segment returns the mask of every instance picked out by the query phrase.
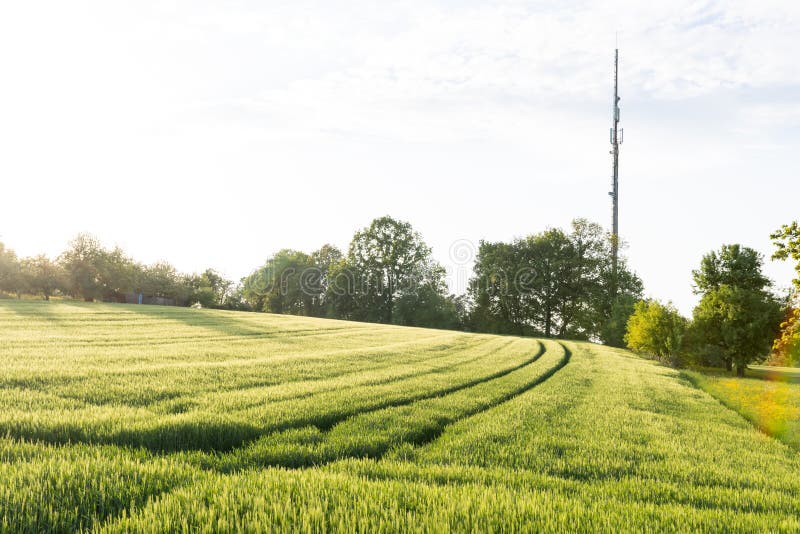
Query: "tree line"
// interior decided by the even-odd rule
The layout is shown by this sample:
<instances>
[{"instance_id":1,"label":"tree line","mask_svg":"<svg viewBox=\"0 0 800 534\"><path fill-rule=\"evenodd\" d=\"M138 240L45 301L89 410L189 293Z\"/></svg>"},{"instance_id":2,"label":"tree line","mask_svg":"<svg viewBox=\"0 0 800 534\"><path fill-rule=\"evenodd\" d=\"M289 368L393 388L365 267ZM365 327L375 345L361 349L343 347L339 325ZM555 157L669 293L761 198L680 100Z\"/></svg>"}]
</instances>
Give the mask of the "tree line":
<instances>
[{"instance_id":1,"label":"tree line","mask_svg":"<svg viewBox=\"0 0 800 534\"><path fill-rule=\"evenodd\" d=\"M218 307L402 325L501 333L600 340L622 346L626 321L642 291L641 280L620 262L620 282L612 295L609 237L599 225L583 220L574 221L569 231L554 228L508 243L480 242L474 272L465 295L454 295L448 291L445 268L433 259L431 249L410 223L385 216L355 232L345 252L328 243L316 251L280 250L237 284L210 269L200 274L182 274L166 261L144 266L126 255L120 248L104 248L92 235L78 235L54 261L44 256L19 259L9 249L0 251L0 290L13 294L66 295L85 300L124 301L129 293L170 298L182 306L198 303L206 307Z\"/></svg>"},{"instance_id":2,"label":"tree line","mask_svg":"<svg viewBox=\"0 0 800 534\"><path fill-rule=\"evenodd\" d=\"M624 257L618 263L616 284L613 277L611 238L600 226L583 219L573 221L569 232L555 227L511 242L481 242L469 288L472 305L469 324L476 330L497 333L594 340L622 347L626 322L636 301L642 297L643 286L639 277L628 269Z\"/></svg>"},{"instance_id":3,"label":"tree line","mask_svg":"<svg viewBox=\"0 0 800 534\"><path fill-rule=\"evenodd\" d=\"M743 377L748 364L765 359L771 365L800 366L800 254L800 225L795 222L770 235L776 247L773 259L796 261L797 278L793 280L794 293L783 297L774 292L773 284L763 273L763 257L755 250L738 244L724 245L718 250L709 252L702 258L699 268L693 271L693 289L701 298L690 319L683 317L671 303L664 304L655 300L644 300L637 303L628 321L625 339L628 347L638 352L648 354L673 366L685 365L722 367Z\"/></svg>"},{"instance_id":4,"label":"tree line","mask_svg":"<svg viewBox=\"0 0 800 534\"><path fill-rule=\"evenodd\" d=\"M81 233L54 261L42 255L21 259L0 243L0 292L19 296L23 294L65 295L86 300L124 302L131 293L171 299L177 304L212 307L492 333L590 340L632 349L674 365L719 366L742 373L747 364L770 353L773 364L800 365L800 307L774 293L771 282L762 274L763 258L751 248L729 244L704 256L698 269L693 271L694 291L702 297L690 320L681 316L672 304L643 299L643 283L621 257L615 273L611 260L612 237L595 223L576 218L568 229L552 228L507 242L480 241L466 294L456 296L448 291L445 268L433 259L431 249L410 223L385 216L355 232L346 251L329 244L309 253L288 248L278 252L236 284L210 269L198 274L180 273L166 261L143 266L118 248L106 249L94 237ZM800 228L796 222L771 235L777 247L774 258L797 261L798 276L794 283L800 294Z\"/></svg>"},{"instance_id":5,"label":"tree line","mask_svg":"<svg viewBox=\"0 0 800 534\"><path fill-rule=\"evenodd\" d=\"M200 304L207 307L241 308L233 283L210 268L199 274L187 274L178 272L176 268L167 262L161 261L146 266L129 257L120 247L106 248L92 235L80 234L70 241L67 248L54 260L44 255L22 258L0 243L0 291L20 298L23 294L38 295L48 301L53 295L68 296L86 301L125 302L130 295L138 295L166 299L179 305Z\"/></svg>"},{"instance_id":6,"label":"tree line","mask_svg":"<svg viewBox=\"0 0 800 534\"><path fill-rule=\"evenodd\" d=\"M444 268L432 258L431 249L409 223L388 217L382 217L372 221L370 225L356 232L345 252L332 245L325 245L318 250L310 253L287 249L281 250L242 281L242 297L254 310L370 322L451 329L463 329L466 309L463 298L448 293Z\"/></svg>"},{"instance_id":7,"label":"tree line","mask_svg":"<svg viewBox=\"0 0 800 534\"><path fill-rule=\"evenodd\" d=\"M642 281L626 267L624 260L619 265L619 283L612 289L611 244L609 237L600 226L581 219L573 222L571 232L553 229L508 243L481 242L468 292L463 296L448 293L445 269L432 258L431 249L409 223L383 216L355 233L346 252L328 244L310 253L289 249L281 250L242 281L242 297L254 310L360 321L497 333L601 340L622 346L626 321L642 291Z\"/></svg>"},{"instance_id":8,"label":"tree line","mask_svg":"<svg viewBox=\"0 0 800 534\"><path fill-rule=\"evenodd\" d=\"M480 242L474 270L466 295L448 294L445 269L432 258L431 249L409 223L382 216L354 234L346 253L329 244L310 254L294 250L281 250L243 281L243 298L257 310L353 320L495 333L599 340L622 346L626 322L642 292L642 281L620 261L618 283L612 286L611 241L600 226L581 219L574 221L569 232L553 229L508 243Z\"/></svg>"}]
</instances>

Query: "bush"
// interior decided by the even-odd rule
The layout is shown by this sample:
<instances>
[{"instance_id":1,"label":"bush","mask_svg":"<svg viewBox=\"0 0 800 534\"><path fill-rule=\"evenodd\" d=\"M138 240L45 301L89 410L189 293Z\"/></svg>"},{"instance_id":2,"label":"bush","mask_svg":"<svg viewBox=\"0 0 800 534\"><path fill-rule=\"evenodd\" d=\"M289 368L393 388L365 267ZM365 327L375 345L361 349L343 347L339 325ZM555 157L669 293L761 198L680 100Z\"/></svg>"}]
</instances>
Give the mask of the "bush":
<instances>
[{"instance_id":1,"label":"bush","mask_svg":"<svg viewBox=\"0 0 800 534\"><path fill-rule=\"evenodd\" d=\"M665 305L655 300L644 300L636 303L633 313L628 320L625 341L630 349L640 353L647 354L665 363L674 366L681 365L680 354L688 325L688 320L681 316L671 302Z\"/></svg>"}]
</instances>

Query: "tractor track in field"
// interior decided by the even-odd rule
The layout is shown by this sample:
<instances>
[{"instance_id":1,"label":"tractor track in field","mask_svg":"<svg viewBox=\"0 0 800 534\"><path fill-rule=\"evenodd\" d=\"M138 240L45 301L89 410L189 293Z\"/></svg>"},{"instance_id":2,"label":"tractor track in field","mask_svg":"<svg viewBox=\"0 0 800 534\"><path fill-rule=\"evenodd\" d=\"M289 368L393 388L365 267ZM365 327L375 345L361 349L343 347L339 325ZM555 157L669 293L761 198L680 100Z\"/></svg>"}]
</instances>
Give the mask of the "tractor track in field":
<instances>
[{"instance_id":1,"label":"tractor track in field","mask_svg":"<svg viewBox=\"0 0 800 534\"><path fill-rule=\"evenodd\" d=\"M572 358L572 351L567 348L562 342L557 343L564 349L564 354L558 362L552 367L530 382L526 384L517 390L511 391L488 403L487 405L470 412L466 412L457 418L442 425L436 432L425 435L421 440L413 440L406 442L415 447L422 447L436 440L446 431L448 427L487 411L491 410L505 403L510 402L534 388L547 381L567 365ZM382 457L387 451L379 456Z\"/></svg>"},{"instance_id":2,"label":"tractor track in field","mask_svg":"<svg viewBox=\"0 0 800 534\"><path fill-rule=\"evenodd\" d=\"M463 412L453 419L447 420L431 429L424 430L421 434L402 440L402 444L407 444L416 447L425 446L438 438L452 425L508 402L548 380L568 364L572 356L571 350L559 342L564 354L554 365L530 381L474 409ZM492 378L471 381L470 385L463 385L452 388L446 393L430 394L414 400L407 400L383 406L355 412L350 415L337 417L335 421L327 425L311 424L295 426L277 431L296 429L305 426L314 426L324 434L329 434L336 425L361 416L387 409L413 405L418 402L438 398L496 380L530 365L536 361L546 352L543 344L539 342L540 348L536 355L524 363L517 366L513 369L493 374ZM286 461L267 461L257 467L280 467L297 469L318 467L336 461L352 458L360 458L379 459L399 444L392 444L374 453L360 453L345 454L333 457L309 459L293 459ZM247 467L254 467L253 465L243 466L235 463L229 468L210 466L211 471L228 472ZM229 451L234 454L237 450L241 451L249 444L269 436L268 434Z\"/></svg>"},{"instance_id":3,"label":"tractor track in field","mask_svg":"<svg viewBox=\"0 0 800 534\"><path fill-rule=\"evenodd\" d=\"M382 362L374 367L364 367L354 372L349 370L339 373L329 374L322 378L312 379L307 378L268 383L240 388L222 388L210 394L225 394L234 391L240 393L269 388L275 388L293 384L302 384L313 385L326 380L340 380L350 377L356 378L367 373L385 370L397 365L422 365L429 366L423 372L410 371L383 379L376 379L372 381L350 384L338 387L334 385L317 390L300 392L269 399L261 399L239 405L236 409L245 409L252 408L267 402L282 402L310 397L316 394L339 390L344 390L388 384L419 376L438 373L446 369L459 367L487 357L510 344L505 345L454 363L450 365L435 363L441 360L454 357L452 353L439 354L433 357L420 357L407 360L399 364ZM184 394L164 395L156 399L138 403L125 403L129 406L145 408L159 408L159 404L182 399ZM53 393L60 399L83 402L88 406L102 407L108 405L108 402L92 401L80 397ZM477 350L491 340L487 339L476 345L464 344L463 349ZM173 411L162 411L154 410L153 414L162 415L181 413ZM121 376L129 376L126 372ZM65 386L70 384L60 384Z\"/></svg>"},{"instance_id":4,"label":"tractor track in field","mask_svg":"<svg viewBox=\"0 0 800 534\"><path fill-rule=\"evenodd\" d=\"M260 400L241 405L243 409L251 408L269 402L280 402L311 397L318 393L322 393L383 385L400 382L406 379L439 373L444 370L462 367L487 357L508 346L510 342L500 347L495 348L481 354L449 364L436 364L437 361L453 357L453 354L442 354L431 358L408 360L397 365L430 365L423 371L409 371L400 375L361 383L355 383L339 387L333 386L314 391L301 392L273 399ZM324 378L316 379L308 379L282 382L273 386L277 387L290 384L308 383L312 384L331 379L343 379L349 377L355 378L368 372L386 370L396 365L390 362L389 364L354 372L347 372L339 374L328 375ZM251 388L236 389L237 392L260 389L264 387L274 387L272 386L255 386ZM478 349L482 345L476 345L471 347L463 347L471 349Z\"/></svg>"},{"instance_id":5,"label":"tractor track in field","mask_svg":"<svg viewBox=\"0 0 800 534\"><path fill-rule=\"evenodd\" d=\"M91 436L84 437L84 429L78 428L70 431L68 437L46 437L42 435L34 436L21 434L5 429L6 433L22 439L29 439L56 444L74 442L90 444L107 444L121 446L141 447L157 454L184 451L217 452L228 452L246 445L272 433L301 428L307 426L314 426L325 432L342 421L362 413L368 413L387 408L406 406L418 401L442 396L472 387L499 378L533 363L545 352L544 345L537 341L539 347L535 355L518 364L490 374L449 387L438 389L399 399L391 399L376 403L363 410L350 410L326 416L325 414L296 419L288 422L262 426L245 424L239 421L223 422L217 432L225 434L224 428L229 427L231 432L244 432L242 438L229 440L223 444L217 443L205 446L189 447L177 444L164 446L163 440L160 444L147 439L141 440L136 438L147 434L156 435L180 435L182 431L164 431L157 426L146 432L141 430L131 431L122 430L93 440ZM486 358L508 346L514 340L508 342L480 356ZM193 432L193 423L189 422L185 432ZM444 369L439 369L428 374L434 374Z\"/></svg>"},{"instance_id":6,"label":"tractor track in field","mask_svg":"<svg viewBox=\"0 0 800 534\"><path fill-rule=\"evenodd\" d=\"M460 421L494 408L512 400L546 381L568 364L573 354L564 344L558 343L564 349L564 355L555 365L533 380L515 390L509 392L475 410L466 412L457 418L442 425L437 433L427 435L422 439L405 442L417 447L425 445L436 439L445 431L447 427ZM505 372L497 373L493 376L484 380L477 380L470 385L456 388L441 395L433 395L393 406L387 406L387 408L406 406L421 401L428 400L471 388L500 378L530 365L539 359L545 353L544 346L540 343L540 351L529 361ZM350 417L356 417L360 415L380 411L380 408L357 413ZM317 427L323 430L331 430L323 427ZM382 454L374 458L381 458Z\"/></svg>"},{"instance_id":7,"label":"tractor track in field","mask_svg":"<svg viewBox=\"0 0 800 534\"><path fill-rule=\"evenodd\" d=\"M387 408L407 406L419 401L441 397L485 383L500 378L530 365L535 362L547 351L541 342L537 341L539 348L535 354L530 358L512 367L456 385L438 390L426 393L410 398L393 401L389 401L383 405L352 413L344 417L338 417L334 420L317 423L309 423L323 431L329 430L337 424L351 417L374 412Z\"/></svg>"},{"instance_id":8,"label":"tractor track in field","mask_svg":"<svg viewBox=\"0 0 800 534\"><path fill-rule=\"evenodd\" d=\"M208 369L230 367L246 367L291 360L303 356L290 354L282 357L275 355L263 357L215 360L199 360L187 362L172 362L149 365L140 365L123 369L113 369L104 373L105 376L122 378L133 375L151 373L155 371L177 369ZM368 353L372 351L391 348L406 347L428 340L436 339L444 336L435 335L411 341L404 341L364 347L356 349L339 349L326 351L313 356L317 359L323 359L343 353ZM55 377L51 378L44 374L37 380L50 386L57 381L59 385L65 385L94 375L98 370L91 370L86 372L67 375L57 374L53 371ZM26 387L30 380L23 380L12 377L0 378L0 387Z\"/></svg>"},{"instance_id":9,"label":"tractor track in field","mask_svg":"<svg viewBox=\"0 0 800 534\"><path fill-rule=\"evenodd\" d=\"M157 447L147 443L132 443L124 433L115 435L109 440L103 440L104 443L126 446L136 446L143 447L155 453L169 453L181 451L215 452L220 453L230 452L248 445L271 434L311 426L315 427L323 432L327 432L336 425L350 418L360 415L379 411L383 409L407 406L419 401L440 397L476 386L502 377L527 366L538 360L545 352L545 346L537 339L538 349L533 356L514 366L452 386L422 393L405 398L385 400L363 409L356 409L344 411L336 414L322 414L252 429L252 434L239 440L234 440L226 446L188 448L184 447L172 448ZM508 343L489 352L483 356L488 357L514 341Z\"/></svg>"},{"instance_id":10,"label":"tractor track in field","mask_svg":"<svg viewBox=\"0 0 800 534\"><path fill-rule=\"evenodd\" d=\"M422 447L434 441L444 433L450 426L510 401L546 381L569 363L572 353L564 344L559 342L564 354L555 365L527 384L475 410L467 412L437 428L435 432L430 432L418 439L403 441L414 447ZM383 409L411 405L418 401L440 397L500 378L534 363L546 353L545 345L538 340L539 348L534 356L514 368L493 374L491 378L471 381L469 385L463 385L449 389L449 393L438 392L413 400L409 400L363 411L344 417L326 427L318 426L319 429L328 432L338 423L361 415L379 411ZM198 466L205 471L222 475L238 472L244 469L278 467L293 469L305 469L314 468L337 461L352 458L369 458L377 460L386 455L392 448L388 448L375 455L349 455L328 459L324 461L297 465L275 462L262 465L233 466L226 468L215 465L206 466L202 465ZM172 487L150 495L138 502L137 506L183 489L192 483L179 483ZM112 523L128 510L119 510L103 515L94 526L98 527ZM244 441L238 448L240 450L249 443Z\"/></svg>"},{"instance_id":11,"label":"tractor track in field","mask_svg":"<svg viewBox=\"0 0 800 534\"><path fill-rule=\"evenodd\" d=\"M466 412L438 427L435 432L429 432L417 439L403 441L414 447L422 447L436 440L452 425L510 401L546 381L569 363L572 353L563 343L559 343L565 353L556 364L527 384L508 393L477 409ZM440 397L495 380L532 364L540 359L547 352L542 341L537 341L539 347L536 354L519 365L467 383L424 395L416 399L390 403L386 405L355 413L346 417L339 417L337 422L342 422L354 417L387 408L411 405L419 401ZM94 529L111 524L127 513L131 513L148 502L156 500L192 485L191 481L179 482L171 487L143 496L134 503L132 508L107 509L96 517L87 527ZM380 459L393 449L388 448L375 455L348 455L330 459L326 461L296 466L274 463L261 466L252 465L236 467L232 469L223 469L217 466L199 466L193 462L194 467L200 467L205 471L222 475L247 469L266 467L281 467L295 469L304 469L317 467L336 461L351 458L365 458ZM337 423L333 422L328 425L317 427L329 431ZM248 442L243 442L239 447L247 446Z\"/></svg>"},{"instance_id":12,"label":"tractor track in field","mask_svg":"<svg viewBox=\"0 0 800 534\"><path fill-rule=\"evenodd\" d=\"M509 392L496 399L484 406L471 412L467 412L452 421L447 422L434 432L426 435L421 440L413 440L406 442L415 447L422 447L436 440L451 426L459 422L497 407L511 401L543 383L556 374L568 364L572 356L572 352L561 342L557 343L564 349L564 355L556 364L534 380L514 391ZM388 450L379 456L384 456Z\"/></svg>"}]
</instances>

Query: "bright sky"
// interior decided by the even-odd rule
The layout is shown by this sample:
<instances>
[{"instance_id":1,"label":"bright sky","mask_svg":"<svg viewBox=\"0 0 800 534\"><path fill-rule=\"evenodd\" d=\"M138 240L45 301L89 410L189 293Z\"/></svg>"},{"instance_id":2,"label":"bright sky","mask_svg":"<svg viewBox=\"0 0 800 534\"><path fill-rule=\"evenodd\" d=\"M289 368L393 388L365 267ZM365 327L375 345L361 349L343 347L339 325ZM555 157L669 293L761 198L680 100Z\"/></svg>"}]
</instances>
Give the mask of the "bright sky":
<instances>
[{"instance_id":1,"label":"bright sky","mask_svg":"<svg viewBox=\"0 0 800 534\"><path fill-rule=\"evenodd\" d=\"M345 248L354 231L384 213L410 221L433 247L435 256L452 270L451 288L463 288L470 266L451 259L452 243L507 240L584 217L609 225L611 82L615 32L619 31L622 125L620 226L632 267L643 277L648 295L675 302L687 315L692 310L691 273L705 251L736 241L771 255L770 232L800 216L800 69L797 56L800 31L800 3L793 1L616 2L546 1L335 2L298 0L265 2L147 1L45 2L28 0L0 3L0 239L21 255L57 254L77 232L88 231L145 263L164 258L186 272L212 267L233 278L244 276L281 247L312 251L327 241ZM767 262L767 272L781 287L790 285L791 265Z\"/></svg>"}]
</instances>

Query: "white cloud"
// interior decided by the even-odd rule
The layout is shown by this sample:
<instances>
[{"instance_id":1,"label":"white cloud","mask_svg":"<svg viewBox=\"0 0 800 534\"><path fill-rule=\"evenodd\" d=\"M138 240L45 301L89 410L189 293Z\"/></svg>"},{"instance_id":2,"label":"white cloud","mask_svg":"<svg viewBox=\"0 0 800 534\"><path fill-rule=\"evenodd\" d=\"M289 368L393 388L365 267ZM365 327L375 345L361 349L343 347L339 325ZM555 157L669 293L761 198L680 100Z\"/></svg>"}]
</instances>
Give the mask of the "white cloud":
<instances>
[{"instance_id":1,"label":"white cloud","mask_svg":"<svg viewBox=\"0 0 800 534\"><path fill-rule=\"evenodd\" d=\"M659 7L634 2L601 8L577 4L543 12L524 8L524 4L504 3L457 8L424 4L395 13L397 30L384 35L357 30L333 36L312 24L313 43L338 41L336 49L349 51L349 61L327 72L276 83L232 103L234 115L253 112L278 120L277 126L310 131L343 129L378 136L486 137L487 128L505 130L509 119L523 109L550 107L566 108L585 102L597 103L609 99L612 28L621 27L623 97L627 100L678 100L740 89L800 84L800 75L790 51L796 35L796 6L786 4L755 11L746 4L682 2ZM265 29L275 46L306 46L307 40L284 32L278 37ZM358 24L370 28L378 16L378 28L385 27L385 14L366 9ZM281 24L294 28L295 17L302 19L302 8L292 8ZM226 103L210 103L219 108Z\"/></svg>"},{"instance_id":2,"label":"white cloud","mask_svg":"<svg viewBox=\"0 0 800 534\"><path fill-rule=\"evenodd\" d=\"M742 114L745 120L750 124L760 127L795 127L800 126L800 101L793 102L783 102L761 103L746 107L742 110Z\"/></svg>"}]
</instances>

